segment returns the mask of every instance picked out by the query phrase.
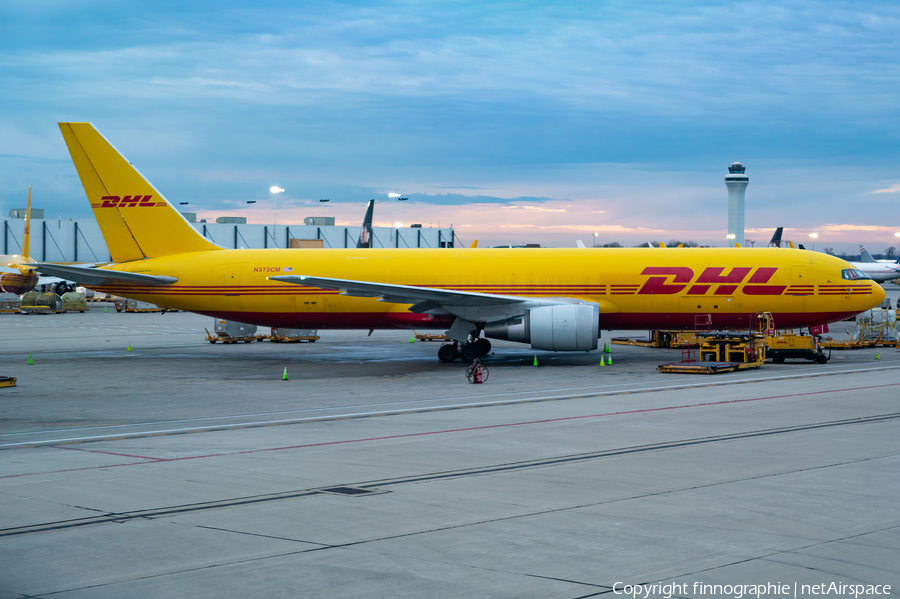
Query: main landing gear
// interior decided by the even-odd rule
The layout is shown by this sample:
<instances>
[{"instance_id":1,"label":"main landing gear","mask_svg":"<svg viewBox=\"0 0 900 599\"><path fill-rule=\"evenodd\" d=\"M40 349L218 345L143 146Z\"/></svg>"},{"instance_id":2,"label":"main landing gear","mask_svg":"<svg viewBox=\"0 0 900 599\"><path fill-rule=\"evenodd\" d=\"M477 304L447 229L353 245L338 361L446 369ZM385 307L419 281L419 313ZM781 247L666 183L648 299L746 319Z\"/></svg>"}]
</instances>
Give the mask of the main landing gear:
<instances>
[{"instance_id":1,"label":"main landing gear","mask_svg":"<svg viewBox=\"0 0 900 599\"><path fill-rule=\"evenodd\" d=\"M445 344L440 347L438 353L438 358L443 362L452 362L459 358L466 362L470 362L477 358L488 354L491 349L491 344L488 339L482 337L478 338L471 338L468 343L461 345L457 342L450 344Z\"/></svg>"}]
</instances>

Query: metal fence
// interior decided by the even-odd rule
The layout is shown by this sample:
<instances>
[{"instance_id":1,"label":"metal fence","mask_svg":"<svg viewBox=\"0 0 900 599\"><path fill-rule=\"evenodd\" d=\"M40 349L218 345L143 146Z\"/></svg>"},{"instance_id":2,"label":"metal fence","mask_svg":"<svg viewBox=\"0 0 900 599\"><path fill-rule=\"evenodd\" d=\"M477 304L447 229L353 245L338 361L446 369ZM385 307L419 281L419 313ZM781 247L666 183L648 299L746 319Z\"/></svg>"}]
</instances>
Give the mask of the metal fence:
<instances>
[{"instance_id":1,"label":"metal fence","mask_svg":"<svg viewBox=\"0 0 900 599\"><path fill-rule=\"evenodd\" d=\"M203 235L215 243L226 248L290 248L290 239L321 240L324 248L355 248L361 227L294 225L227 224L213 223L190 223ZM30 256L38 261L61 262L109 262L111 257L96 221L92 219L73 220L33 219L31 229ZM449 228L397 228L375 227L372 232L372 248L454 248L454 230ZM23 239L24 219L3 218L2 254L20 254Z\"/></svg>"}]
</instances>

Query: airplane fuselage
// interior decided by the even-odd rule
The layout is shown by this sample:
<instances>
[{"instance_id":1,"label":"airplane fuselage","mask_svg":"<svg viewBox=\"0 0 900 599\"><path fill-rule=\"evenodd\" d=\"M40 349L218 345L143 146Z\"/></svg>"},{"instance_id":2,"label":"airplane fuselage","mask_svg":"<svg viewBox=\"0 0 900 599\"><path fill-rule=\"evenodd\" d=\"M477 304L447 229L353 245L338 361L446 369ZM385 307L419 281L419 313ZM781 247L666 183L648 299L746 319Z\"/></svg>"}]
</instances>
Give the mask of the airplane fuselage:
<instances>
[{"instance_id":1,"label":"airplane fuselage","mask_svg":"<svg viewBox=\"0 0 900 599\"><path fill-rule=\"evenodd\" d=\"M119 284L100 286L97 290L156 304L262 326L327 329L382 328L447 329L455 317L448 313L414 314L404 305L268 280L268 277L290 274L448 289L533 298L572 298L600 304L600 329L694 329L696 315L712 314L712 329L747 328L750 315L763 311L773 312L778 328L806 327L842 320L880 302L885 292L870 280L849 280L841 276L851 265L829 255L785 248L669 249L463 249L351 249L229 250L180 254L112 265L115 270L178 278L173 285L144 286Z\"/></svg>"}]
</instances>

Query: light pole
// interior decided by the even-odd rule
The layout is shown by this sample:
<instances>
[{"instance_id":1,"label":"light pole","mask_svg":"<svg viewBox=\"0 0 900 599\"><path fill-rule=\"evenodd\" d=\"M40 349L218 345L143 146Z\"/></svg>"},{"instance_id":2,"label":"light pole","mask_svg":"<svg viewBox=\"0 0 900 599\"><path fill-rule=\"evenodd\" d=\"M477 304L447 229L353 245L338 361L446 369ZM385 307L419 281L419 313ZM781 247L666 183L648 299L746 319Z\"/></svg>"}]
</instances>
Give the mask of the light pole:
<instances>
[{"instance_id":1,"label":"light pole","mask_svg":"<svg viewBox=\"0 0 900 599\"><path fill-rule=\"evenodd\" d=\"M286 190L277 186L270 187L270 191L274 196L274 208L275 212L274 219L274 226L277 227L277 194L282 193Z\"/></svg>"},{"instance_id":2,"label":"light pole","mask_svg":"<svg viewBox=\"0 0 900 599\"><path fill-rule=\"evenodd\" d=\"M401 193L391 192L388 194L389 198L393 198L400 202L399 207L399 217L395 224L398 229L402 226L403 216L403 206L402 202L408 201L409 197L401 197Z\"/></svg>"},{"instance_id":3,"label":"light pole","mask_svg":"<svg viewBox=\"0 0 900 599\"><path fill-rule=\"evenodd\" d=\"M818 234L815 232L811 233L810 232L809 236L813 241L813 251L815 251L815 241L818 237Z\"/></svg>"},{"instance_id":4,"label":"light pole","mask_svg":"<svg viewBox=\"0 0 900 599\"><path fill-rule=\"evenodd\" d=\"M593 238L593 247L596 248L596 243L598 235L598 233L594 233L592 234Z\"/></svg>"}]
</instances>

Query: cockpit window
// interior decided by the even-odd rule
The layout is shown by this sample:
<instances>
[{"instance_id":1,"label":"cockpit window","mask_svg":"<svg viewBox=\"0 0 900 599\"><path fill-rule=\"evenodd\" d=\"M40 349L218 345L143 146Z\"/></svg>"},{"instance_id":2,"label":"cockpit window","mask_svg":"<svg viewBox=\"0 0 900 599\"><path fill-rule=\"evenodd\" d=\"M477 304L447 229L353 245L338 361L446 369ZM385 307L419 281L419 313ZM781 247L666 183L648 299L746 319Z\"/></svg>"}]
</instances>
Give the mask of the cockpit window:
<instances>
[{"instance_id":1,"label":"cockpit window","mask_svg":"<svg viewBox=\"0 0 900 599\"><path fill-rule=\"evenodd\" d=\"M842 279L849 280L870 280L870 277L860 270L856 269L843 269L841 272Z\"/></svg>"}]
</instances>

